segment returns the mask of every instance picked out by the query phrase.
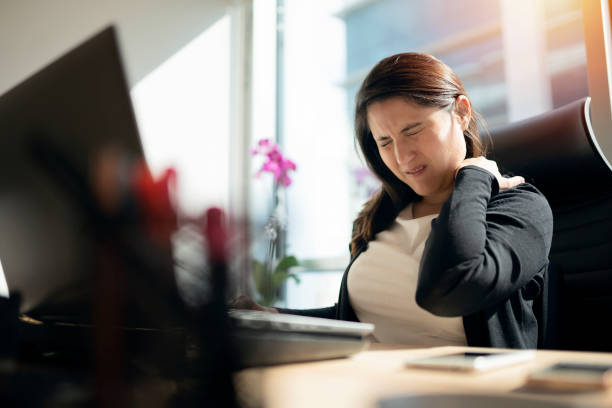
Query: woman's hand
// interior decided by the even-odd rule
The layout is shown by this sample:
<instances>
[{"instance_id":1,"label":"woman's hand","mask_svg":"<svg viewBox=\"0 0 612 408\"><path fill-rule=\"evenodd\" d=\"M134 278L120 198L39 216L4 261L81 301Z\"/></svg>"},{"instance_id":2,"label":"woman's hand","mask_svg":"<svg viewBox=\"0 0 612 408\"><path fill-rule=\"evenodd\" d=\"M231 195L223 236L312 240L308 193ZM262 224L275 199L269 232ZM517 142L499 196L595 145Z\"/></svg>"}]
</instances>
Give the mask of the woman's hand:
<instances>
[{"instance_id":1,"label":"woman's hand","mask_svg":"<svg viewBox=\"0 0 612 408\"><path fill-rule=\"evenodd\" d=\"M469 165L473 165L484 169L493 174L496 178L498 182L500 190L510 189L516 186L525 182L524 178L520 176L516 176L508 178L502 176L499 171L497 165L495 161L489 160L482 156L477 157L465 159L460 163L455 172L455 176L461 168Z\"/></svg>"},{"instance_id":2,"label":"woman's hand","mask_svg":"<svg viewBox=\"0 0 612 408\"><path fill-rule=\"evenodd\" d=\"M245 295L239 295L230 301L229 308L236 309L242 309L262 311L273 313L278 313L278 310L274 308L261 306L249 297Z\"/></svg>"}]
</instances>

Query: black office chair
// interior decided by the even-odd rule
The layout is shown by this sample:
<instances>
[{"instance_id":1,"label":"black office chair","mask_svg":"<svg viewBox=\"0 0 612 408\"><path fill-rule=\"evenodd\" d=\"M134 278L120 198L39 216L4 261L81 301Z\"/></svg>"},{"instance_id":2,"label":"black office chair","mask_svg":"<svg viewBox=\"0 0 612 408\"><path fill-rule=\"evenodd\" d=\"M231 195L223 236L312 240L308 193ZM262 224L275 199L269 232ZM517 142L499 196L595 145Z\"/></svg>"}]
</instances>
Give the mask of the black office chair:
<instances>
[{"instance_id":1,"label":"black office chair","mask_svg":"<svg viewBox=\"0 0 612 408\"><path fill-rule=\"evenodd\" d=\"M580 100L538 116L492 130L493 150L491 157L497 161L502 172L524 176L527 181L535 185L548 199L554 215L554 232L550 257L551 265L541 304L537 305L538 313L545 315L548 325L542 327L540 347L547 348L600 351L612 351L612 173L599 154L593 143L593 134L588 125L590 98Z\"/></svg>"}]
</instances>

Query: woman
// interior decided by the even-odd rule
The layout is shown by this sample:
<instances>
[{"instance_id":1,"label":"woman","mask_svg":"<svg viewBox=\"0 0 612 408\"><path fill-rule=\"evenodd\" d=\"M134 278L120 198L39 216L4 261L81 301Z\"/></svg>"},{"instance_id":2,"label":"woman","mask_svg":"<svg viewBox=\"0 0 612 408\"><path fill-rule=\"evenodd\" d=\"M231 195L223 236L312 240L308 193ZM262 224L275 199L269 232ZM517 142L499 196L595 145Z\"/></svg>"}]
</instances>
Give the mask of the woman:
<instances>
[{"instance_id":1,"label":"woman","mask_svg":"<svg viewBox=\"0 0 612 408\"><path fill-rule=\"evenodd\" d=\"M356 136L368 166L382 182L382 189L367 202L355 221L351 246L351 261L343 276L338 304L328 308L304 310L279 310L288 313L375 323L375 337L382 342L428 346L461 345L519 348L536 348L538 341L538 323L533 308L545 280L552 235L552 213L544 196L520 177L507 178L501 175L495 162L485 159L486 149L478 135L477 116L460 81L450 68L432 56L418 53L403 53L383 59L367 75L357 95L355 118ZM242 296L233 303L236 307L264 309Z\"/></svg>"}]
</instances>

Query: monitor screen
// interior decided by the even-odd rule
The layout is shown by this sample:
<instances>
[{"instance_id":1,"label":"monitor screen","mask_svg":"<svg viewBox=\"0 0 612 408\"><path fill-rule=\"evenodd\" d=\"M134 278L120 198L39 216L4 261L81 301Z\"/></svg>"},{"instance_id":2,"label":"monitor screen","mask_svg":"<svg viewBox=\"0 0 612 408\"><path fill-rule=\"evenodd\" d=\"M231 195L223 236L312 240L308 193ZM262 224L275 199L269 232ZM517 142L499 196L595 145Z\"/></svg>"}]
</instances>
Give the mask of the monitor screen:
<instances>
[{"instance_id":1,"label":"monitor screen","mask_svg":"<svg viewBox=\"0 0 612 408\"><path fill-rule=\"evenodd\" d=\"M95 259L92 253L95 249L88 216L84 212L87 197L79 193L84 187L82 182L90 177L92 161L97 152L110 146L117 147L136 156L143 157L140 140L122 65L115 30L111 27L97 34L21 83L0 97L0 257L9 293L19 292L22 297L21 311L27 311L42 308L69 305L89 296Z\"/></svg>"}]
</instances>

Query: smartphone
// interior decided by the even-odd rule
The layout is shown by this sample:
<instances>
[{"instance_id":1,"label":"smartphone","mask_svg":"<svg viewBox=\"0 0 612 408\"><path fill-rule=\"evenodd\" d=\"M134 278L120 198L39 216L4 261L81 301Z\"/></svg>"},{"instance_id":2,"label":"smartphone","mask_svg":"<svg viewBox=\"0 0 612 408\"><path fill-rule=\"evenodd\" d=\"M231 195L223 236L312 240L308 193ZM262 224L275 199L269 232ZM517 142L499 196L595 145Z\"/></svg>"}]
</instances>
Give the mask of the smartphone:
<instances>
[{"instance_id":1,"label":"smartphone","mask_svg":"<svg viewBox=\"0 0 612 408\"><path fill-rule=\"evenodd\" d=\"M458 371L468 371L479 372L504 367L533 359L535 356L535 351L516 351L514 352L469 352L450 354L406 361L405 366L411 368L419 368L438 369Z\"/></svg>"},{"instance_id":2,"label":"smartphone","mask_svg":"<svg viewBox=\"0 0 612 408\"><path fill-rule=\"evenodd\" d=\"M536 387L555 388L578 389L603 389L612 387L612 365L608 364L590 364L566 362L562 362L530 373L527 379L527 385Z\"/></svg>"}]
</instances>

